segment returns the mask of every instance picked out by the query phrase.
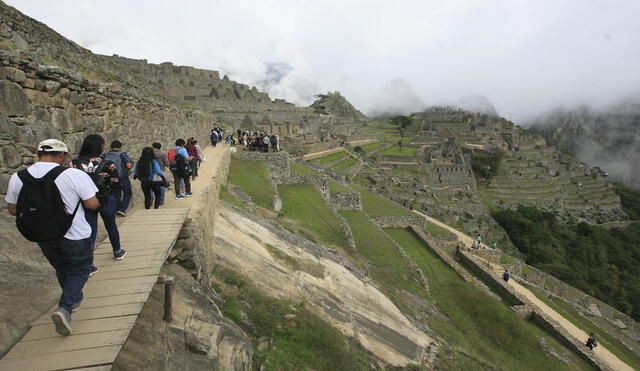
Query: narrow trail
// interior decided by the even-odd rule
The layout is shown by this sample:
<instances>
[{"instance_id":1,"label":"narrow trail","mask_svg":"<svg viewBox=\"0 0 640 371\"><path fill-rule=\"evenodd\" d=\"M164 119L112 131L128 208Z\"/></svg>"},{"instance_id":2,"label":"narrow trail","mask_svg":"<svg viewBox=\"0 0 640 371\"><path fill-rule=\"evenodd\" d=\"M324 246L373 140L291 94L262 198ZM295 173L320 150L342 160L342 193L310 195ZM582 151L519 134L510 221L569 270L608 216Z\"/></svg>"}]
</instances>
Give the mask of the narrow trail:
<instances>
[{"instance_id":1,"label":"narrow trail","mask_svg":"<svg viewBox=\"0 0 640 371\"><path fill-rule=\"evenodd\" d=\"M508 284L516 291L528 299L527 300L541 312L552 318L572 336L580 342L584 343L588 337L587 333L580 329L564 317L535 296L530 290L513 280L509 280ZM603 346L599 344L594 350L595 355L605 361L615 370L626 370L633 371L632 367L625 363ZM418 211L413 210L413 212L422 216L428 221L451 232L456 235L461 242L467 246L472 245L473 239L462 232ZM490 265L498 277L502 274L503 270L502 266L495 264Z\"/></svg>"}]
</instances>

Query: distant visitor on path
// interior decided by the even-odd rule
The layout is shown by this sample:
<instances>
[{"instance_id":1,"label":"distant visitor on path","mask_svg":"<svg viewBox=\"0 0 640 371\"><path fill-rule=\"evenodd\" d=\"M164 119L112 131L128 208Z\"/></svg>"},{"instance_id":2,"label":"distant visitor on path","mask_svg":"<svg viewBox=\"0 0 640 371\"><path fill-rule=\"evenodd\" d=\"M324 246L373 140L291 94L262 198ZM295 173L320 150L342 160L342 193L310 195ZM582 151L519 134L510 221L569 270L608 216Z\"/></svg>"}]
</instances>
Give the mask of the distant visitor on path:
<instances>
[{"instance_id":1,"label":"distant visitor on path","mask_svg":"<svg viewBox=\"0 0 640 371\"><path fill-rule=\"evenodd\" d=\"M165 197L165 193L166 189L170 186L168 177L166 172L170 165L167 155L164 151L161 150L162 145L156 141L152 146L154 153L155 158L159 165L163 173L165 178L165 182L161 188L160 201L160 206L164 205Z\"/></svg>"},{"instance_id":2,"label":"distant visitor on path","mask_svg":"<svg viewBox=\"0 0 640 371\"><path fill-rule=\"evenodd\" d=\"M144 199L145 209L151 209L152 191L154 198L154 209L158 209L161 201L161 187L165 184L164 175L157 161L152 147L145 147L142 151L141 156L134 168L134 179L139 179L141 183L141 187L144 195Z\"/></svg>"},{"instance_id":3,"label":"distant visitor on path","mask_svg":"<svg viewBox=\"0 0 640 371\"><path fill-rule=\"evenodd\" d=\"M116 140L111 143L111 150L105 154L105 159L112 161L115 163L119 174L120 192L116 193L117 209L116 213L121 216L126 216L126 210L128 209L132 196L132 190L129 177L133 164L127 153L122 151L123 144L118 140Z\"/></svg>"},{"instance_id":4,"label":"distant visitor on path","mask_svg":"<svg viewBox=\"0 0 640 371\"><path fill-rule=\"evenodd\" d=\"M508 282L510 277L510 274L508 270L506 268L502 276L502 279L506 282Z\"/></svg>"},{"instance_id":5,"label":"distant visitor on path","mask_svg":"<svg viewBox=\"0 0 640 371\"><path fill-rule=\"evenodd\" d=\"M586 342L586 346L591 350L598 346L594 333L590 333L590 334Z\"/></svg>"},{"instance_id":6,"label":"distant visitor on path","mask_svg":"<svg viewBox=\"0 0 640 371\"><path fill-rule=\"evenodd\" d=\"M6 197L8 213L16 216L16 224L21 234L31 241L36 242L47 259L55 270L62 294L58 302L59 308L52 313L51 317L57 333L66 336L72 334L71 321L71 313L78 310L83 300L83 288L88 278L92 259L92 248L90 240L92 230L85 218L84 208L95 210L100 206L95 194L99 191L89 176L83 171L62 166L69 151L65 143L55 139L49 139L39 143L37 150L38 161L29 167L12 175L9 182Z\"/></svg>"},{"instance_id":7,"label":"distant visitor on path","mask_svg":"<svg viewBox=\"0 0 640 371\"><path fill-rule=\"evenodd\" d=\"M491 244L491 248L493 249L497 249L497 245L495 241L494 240Z\"/></svg>"},{"instance_id":8,"label":"distant visitor on path","mask_svg":"<svg viewBox=\"0 0 640 371\"><path fill-rule=\"evenodd\" d=\"M174 184L175 196L177 200L187 197L191 197L191 185L190 181L191 171L189 164L190 157L187 151L184 147L186 143L182 138L175 141L176 148L169 151L168 155L170 166L174 179ZM185 188L185 194L181 195L181 188L182 182L184 182Z\"/></svg>"}]
</instances>

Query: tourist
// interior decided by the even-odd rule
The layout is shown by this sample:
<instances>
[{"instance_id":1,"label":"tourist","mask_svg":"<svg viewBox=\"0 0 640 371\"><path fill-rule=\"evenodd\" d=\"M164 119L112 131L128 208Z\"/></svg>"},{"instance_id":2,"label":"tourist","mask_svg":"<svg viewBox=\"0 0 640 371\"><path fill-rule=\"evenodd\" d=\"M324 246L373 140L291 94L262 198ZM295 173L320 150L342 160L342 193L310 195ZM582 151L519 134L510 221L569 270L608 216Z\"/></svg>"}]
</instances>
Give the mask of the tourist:
<instances>
[{"instance_id":1,"label":"tourist","mask_svg":"<svg viewBox=\"0 0 640 371\"><path fill-rule=\"evenodd\" d=\"M590 334L586 342L586 346L591 350L598 346L594 333L590 333Z\"/></svg>"},{"instance_id":2,"label":"tourist","mask_svg":"<svg viewBox=\"0 0 640 371\"><path fill-rule=\"evenodd\" d=\"M510 277L510 274L508 270L506 268L504 272L502 275L502 279L506 282L508 282Z\"/></svg>"},{"instance_id":3,"label":"tourist","mask_svg":"<svg viewBox=\"0 0 640 371\"><path fill-rule=\"evenodd\" d=\"M492 241L491 246L492 249L497 249L497 245L495 241Z\"/></svg>"},{"instance_id":4,"label":"tourist","mask_svg":"<svg viewBox=\"0 0 640 371\"><path fill-rule=\"evenodd\" d=\"M105 142L102 136L95 134L91 134L84 138L78 157L72 161L73 166L78 169L82 170L88 174L98 189L98 198L100 202L100 208L96 210L85 210L85 217L91 228L91 237L90 237L92 249L94 249L98 230L98 214L99 214L107 231L114 256L115 259L120 260L126 256L126 251L121 248L119 231L116 222L116 195L119 188L119 175L115 163L106 159L102 152ZM98 272L98 268L93 265L93 258L92 260L90 276Z\"/></svg>"},{"instance_id":5,"label":"tourist","mask_svg":"<svg viewBox=\"0 0 640 371\"><path fill-rule=\"evenodd\" d=\"M265 133L262 139L263 143L263 152L268 152L269 148L271 144L271 142L269 136L266 134Z\"/></svg>"},{"instance_id":6,"label":"tourist","mask_svg":"<svg viewBox=\"0 0 640 371\"><path fill-rule=\"evenodd\" d=\"M211 130L210 138L211 140L211 144L214 148L216 146L219 140L219 136L215 128Z\"/></svg>"},{"instance_id":7,"label":"tourist","mask_svg":"<svg viewBox=\"0 0 640 371\"><path fill-rule=\"evenodd\" d=\"M39 143L37 150L38 162L12 175L9 182L5 199L9 214L17 216L16 223L21 233L28 239L37 243L42 252L56 272L56 276L62 292L58 302L58 308L50 315L56 330L61 335L67 336L72 333L71 322L71 313L78 310L83 300L83 288L88 278L92 259L91 228L85 218L84 209L96 210L99 206L99 202L95 195L98 190L89 176L85 173L77 169L62 167L69 152L65 143L55 139L49 139ZM43 208L36 208L39 203L47 206Z\"/></svg>"},{"instance_id":8,"label":"tourist","mask_svg":"<svg viewBox=\"0 0 640 371\"><path fill-rule=\"evenodd\" d=\"M161 144L155 141L152 146L154 153L154 157L158 163L162 171L165 178L165 182L161 185L160 200L160 206L164 205L165 199L165 191L169 186L169 182L167 177L166 172L170 165L167 155L164 151L161 150Z\"/></svg>"},{"instance_id":9,"label":"tourist","mask_svg":"<svg viewBox=\"0 0 640 371\"><path fill-rule=\"evenodd\" d=\"M145 147L142 151L141 156L134 168L134 179L139 179L141 183L141 187L143 192L144 198L145 209L151 209L152 192L155 199L154 205L154 209L159 209L161 198L161 186L165 183L163 174L158 162L155 158L155 155L152 147Z\"/></svg>"},{"instance_id":10,"label":"tourist","mask_svg":"<svg viewBox=\"0 0 640 371\"><path fill-rule=\"evenodd\" d=\"M198 171L200 160L201 160L199 156L197 148L195 146L193 138L189 138L185 147L189 156L189 164L191 171L192 181L195 181L198 175Z\"/></svg>"},{"instance_id":11,"label":"tourist","mask_svg":"<svg viewBox=\"0 0 640 371\"><path fill-rule=\"evenodd\" d=\"M190 174L191 170L189 166L189 155L187 151L184 147L186 142L182 139L179 139L175 141L176 148L170 151L168 157L171 164L171 168L174 178L174 187L176 199L181 199L185 197L191 197L192 193L191 194ZM185 190L185 195L181 195L181 189L182 183L180 182L184 182Z\"/></svg>"},{"instance_id":12,"label":"tourist","mask_svg":"<svg viewBox=\"0 0 640 371\"><path fill-rule=\"evenodd\" d=\"M116 213L120 216L126 216L126 210L128 209L132 196L132 190L129 177L130 171L133 167L133 163L126 152L122 152L122 148L123 144L118 140L116 140L111 143L111 150L105 154L105 159L115 162L119 175L119 181L120 185L119 190L116 194L117 208Z\"/></svg>"},{"instance_id":13,"label":"tourist","mask_svg":"<svg viewBox=\"0 0 640 371\"><path fill-rule=\"evenodd\" d=\"M196 149L198 156L199 160L200 158L200 163L205 162L206 162L206 157L205 157L203 152L202 149L198 143L198 141L194 139L193 142L193 144Z\"/></svg>"}]
</instances>

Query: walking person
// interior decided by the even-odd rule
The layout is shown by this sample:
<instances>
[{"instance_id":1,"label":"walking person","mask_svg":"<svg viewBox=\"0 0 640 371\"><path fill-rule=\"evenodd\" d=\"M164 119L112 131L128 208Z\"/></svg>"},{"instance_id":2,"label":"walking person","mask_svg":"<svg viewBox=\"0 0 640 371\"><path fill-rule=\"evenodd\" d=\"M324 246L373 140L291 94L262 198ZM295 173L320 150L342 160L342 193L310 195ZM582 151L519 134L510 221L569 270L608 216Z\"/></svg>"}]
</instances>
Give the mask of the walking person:
<instances>
[{"instance_id":1,"label":"walking person","mask_svg":"<svg viewBox=\"0 0 640 371\"><path fill-rule=\"evenodd\" d=\"M154 152L152 147L145 147L142 151L141 156L134 168L134 179L139 179L144 196L145 209L151 209L152 192L155 199L154 205L154 209L158 209L160 205L161 190L161 186L164 182L164 176L158 163L155 159Z\"/></svg>"},{"instance_id":2,"label":"walking person","mask_svg":"<svg viewBox=\"0 0 640 371\"><path fill-rule=\"evenodd\" d=\"M198 171L199 165L201 159L199 155L197 147L195 145L195 141L193 138L189 138L185 147L189 156L189 166L191 170L192 181L195 181L198 175Z\"/></svg>"},{"instance_id":3,"label":"walking person","mask_svg":"<svg viewBox=\"0 0 640 371\"><path fill-rule=\"evenodd\" d=\"M598 346L597 341L595 337L593 331L589 336L587 340L585 345L591 350Z\"/></svg>"},{"instance_id":4,"label":"walking person","mask_svg":"<svg viewBox=\"0 0 640 371\"><path fill-rule=\"evenodd\" d=\"M191 189L190 178L189 155L187 151L184 147L186 142L182 139L178 139L175 143L176 147L168 156L171 165L170 167L173 174L175 195L176 199L180 199L192 196ZM185 195L180 194L182 186L181 182L184 182L185 190Z\"/></svg>"},{"instance_id":5,"label":"walking person","mask_svg":"<svg viewBox=\"0 0 640 371\"><path fill-rule=\"evenodd\" d=\"M119 174L120 192L116 193L117 208L116 213L120 216L126 216L126 210L128 209L132 196L132 190L129 177L133 164L127 153L122 151L123 144L118 140L116 140L111 143L110 150L105 155L105 159L109 160L115 163Z\"/></svg>"},{"instance_id":6,"label":"walking person","mask_svg":"<svg viewBox=\"0 0 640 371\"><path fill-rule=\"evenodd\" d=\"M508 282L510 277L510 274L508 270L506 268L504 272L502 275L502 279L506 282Z\"/></svg>"},{"instance_id":7,"label":"walking person","mask_svg":"<svg viewBox=\"0 0 640 371\"><path fill-rule=\"evenodd\" d=\"M160 202L160 206L164 205L165 198L165 194L167 187L164 186L168 184L167 174L166 172L170 165L167 155L164 151L161 150L162 145L156 141L152 145L154 156L160 167L165 178L165 182L161 185Z\"/></svg>"},{"instance_id":8,"label":"walking person","mask_svg":"<svg viewBox=\"0 0 640 371\"><path fill-rule=\"evenodd\" d=\"M90 242L91 228L85 218L84 209L95 210L100 206L95 194L98 190L89 176L80 170L62 166L69 151L65 143L55 139L49 139L39 143L37 150L38 161L29 167L12 175L9 182L6 196L7 208L10 215L15 215L17 228L30 241L37 242L42 252L56 272L56 276L62 292L58 302L58 308L50 315L57 333L66 336L72 334L71 313L78 310L83 300L83 288L88 278L92 257L92 250Z\"/></svg>"},{"instance_id":9,"label":"walking person","mask_svg":"<svg viewBox=\"0 0 640 371\"><path fill-rule=\"evenodd\" d=\"M104 141L103 137L97 134L89 134L83 141L78 157L72 161L74 167L88 174L98 189L97 196L101 205L97 210L85 210L85 217L91 228L91 235L90 239L92 250L94 249L98 230L98 213L102 219L110 241L114 257L117 261L123 259L127 254L125 250L121 248L119 231L116 222L116 207L117 203L116 198L119 188L119 175L116 164L110 160L106 160L103 154ZM93 264L92 258L90 277L99 271Z\"/></svg>"}]
</instances>

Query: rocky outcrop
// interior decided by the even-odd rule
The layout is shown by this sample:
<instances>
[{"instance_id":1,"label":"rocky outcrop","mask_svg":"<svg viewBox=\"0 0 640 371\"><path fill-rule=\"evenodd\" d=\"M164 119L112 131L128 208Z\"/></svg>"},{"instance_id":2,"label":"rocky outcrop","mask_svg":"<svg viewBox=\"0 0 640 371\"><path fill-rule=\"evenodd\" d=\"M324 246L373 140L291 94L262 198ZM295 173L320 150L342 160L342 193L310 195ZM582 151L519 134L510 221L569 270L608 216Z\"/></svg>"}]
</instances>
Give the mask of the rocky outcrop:
<instances>
[{"instance_id":1,"label":"rocky outcrop","mask_svg":"<svg viewBox=\"0 0 640 371\"><path fill-rule=\"evenodd\" d=\"M326 94L320 94L316 96L316 99L310 107L314 109L316 113L327 115L331 114L339 118L348 119L365 119L364 115L349 103L349 101L338 92L329 92Z\"/></svg>"}]
</instances>

